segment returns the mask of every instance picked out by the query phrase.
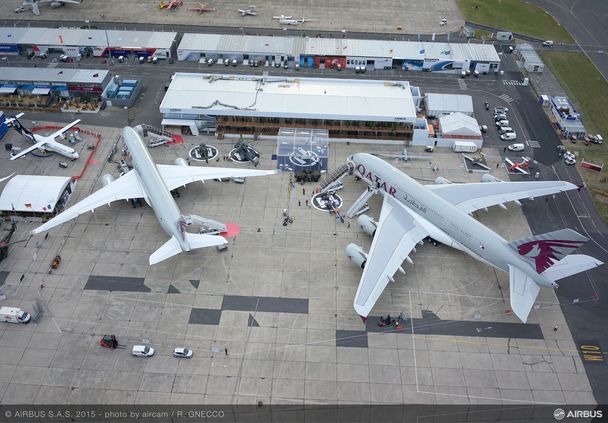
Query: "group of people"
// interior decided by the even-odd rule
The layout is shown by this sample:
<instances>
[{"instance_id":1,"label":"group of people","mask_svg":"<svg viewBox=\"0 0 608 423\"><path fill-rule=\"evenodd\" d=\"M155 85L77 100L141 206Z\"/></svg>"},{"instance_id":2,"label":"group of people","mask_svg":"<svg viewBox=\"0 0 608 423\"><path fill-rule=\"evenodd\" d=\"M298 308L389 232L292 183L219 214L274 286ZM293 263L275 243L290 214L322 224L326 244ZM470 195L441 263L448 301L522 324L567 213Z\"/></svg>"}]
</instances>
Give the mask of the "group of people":
<instances>
[{"instance_id":1,"label":"group of people","mask_svg":"<svg viewBox=\"0 0 608 423\"><path fill-rule=\"evenodd\" d=\"M402 312L398 319L393 319L389 313L385 319L382 315L380 318L379 326L387 326L392 325L396 327L394 328L400 328L401 325L400 320L405 320L405 316Z\"/></svg>"}]
</instances>

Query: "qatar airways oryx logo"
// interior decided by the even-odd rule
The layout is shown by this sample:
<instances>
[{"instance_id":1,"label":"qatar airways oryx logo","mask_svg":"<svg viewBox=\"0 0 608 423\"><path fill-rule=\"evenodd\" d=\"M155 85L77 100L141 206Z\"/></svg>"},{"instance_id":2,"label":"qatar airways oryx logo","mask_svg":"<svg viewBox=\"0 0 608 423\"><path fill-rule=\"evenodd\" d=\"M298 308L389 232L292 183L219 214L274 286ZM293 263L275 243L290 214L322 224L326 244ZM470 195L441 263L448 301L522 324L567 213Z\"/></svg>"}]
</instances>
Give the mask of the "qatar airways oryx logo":
<instances>
[{"instance_id":1,"label":"qatar airways oryx logo","mask_svg":"<svg viewBox=\"0 0 608 423\"><path fill-rule=\"evenodd\" d=\"M566 418L603 418L603 410L569 410L567 413L563 408L558 408L554 410L553 415L556 420L562 420Z\"/></svg>"},{"instance_id":2,"label":"qatar airways oryx logo","mask_svg":"<svg viewBox=\"0 0 608 423\"><path fill-rule=\"evenodd\" d=\"M392 186L387 186L386 180L385 182L379 176L374 174L370 171L366 171L366 167L362 164L358 164L357 169L358 173L365 179L369 180L375 188L382 189L390 195L394 197L397 189Z\"/></svg>"},{"instance_id":3,"label":"qatar airways oryx logo","mask_svg":"<svg viewBox=\"0 0 608 423\"><path fill-rule=\"evenodd\" d=\"M555 261L559 260L568 254L573 250L581 246L585 241L565 240L549 240L541 239L539 240L535 240L516 246L519 254L534 260L537 273L541 273L553 265Z\"/></svg>"}]
</instances>

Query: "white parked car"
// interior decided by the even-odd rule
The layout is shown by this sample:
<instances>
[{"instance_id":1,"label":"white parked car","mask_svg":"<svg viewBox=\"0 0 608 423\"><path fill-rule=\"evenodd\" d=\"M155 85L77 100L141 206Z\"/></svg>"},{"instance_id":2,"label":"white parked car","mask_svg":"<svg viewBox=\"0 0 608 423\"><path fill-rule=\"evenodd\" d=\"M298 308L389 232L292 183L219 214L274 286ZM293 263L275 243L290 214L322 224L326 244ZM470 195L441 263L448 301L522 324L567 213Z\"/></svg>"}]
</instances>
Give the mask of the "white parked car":
<instances>
[{"instance_id":1,"label":"white parked car","mask_svg":"<svg viewBox=\"0 0 608 423\"><path fill-rule=\"evenodd\" d=\"M506 141L511 141L516 139L516 133L514 132L508 132L500 136L501 140Z\"/></svg>"},{"instance_id":2,"label":"white parked car","mask_svg":"<svg viewBox=\"0 0 608 423\"><path fill-rule=\"evenodd\" d=\"M518 152L524 151L525 147L525 145L521 143L516 143L518 144L512 144L507 147L509 151Z\"/></svg>"},{"instance_id":3,"label":"white parked car","mask_svg":"<svg viewBox=\"0 0 608 423\"><path fill-rule=\"evenodd\" d=\"M566 151L568 152L564 153L564 161L566 165L575 165L576 163L576 157L572 152Z\"/></svg>"},{"instance_id":4,"label":"white parked car","mask_svg":"<svg viewBox=\"0 0 608 423\"><path fill-rule=\"evenodd\" d=\"M135 345L132 350L132 354L135 356L142 357L150 357L154 355L154 350L152 347L145 345Z\"/></svg>"},{"instance_id":5,"label":"white parked car","mask_svg":"<svg viewBox=\"0 0 608 423\"><path fill-rule=\"evenodd\" d=\"M173 352L173 357L180 358L191 358L193 354L193 351L189 349L185 348L175 348Z\"/></svg>"},{"instance_id":6,"label":"white parked car","mask_svg":"<svg viewBox=\"0 0 608 423\"><path fill-rule=\"evenodd\" d=\"M542 43L542 46L547 47L553 47L554 45L554 41L550 40L547 40Z\"/></svg>"}]
</instances>

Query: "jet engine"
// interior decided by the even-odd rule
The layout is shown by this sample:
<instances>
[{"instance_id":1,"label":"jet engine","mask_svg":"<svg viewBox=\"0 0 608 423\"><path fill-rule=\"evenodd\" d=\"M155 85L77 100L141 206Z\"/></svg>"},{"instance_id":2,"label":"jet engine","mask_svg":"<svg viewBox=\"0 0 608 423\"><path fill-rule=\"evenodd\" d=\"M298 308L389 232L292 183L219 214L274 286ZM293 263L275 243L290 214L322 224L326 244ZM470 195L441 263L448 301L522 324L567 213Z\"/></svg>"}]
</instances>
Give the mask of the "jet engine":
<instances>
[{"instance_id":1,"label":"jet engine","mask_svg":"<svg viewBox=\"0 0 608 423\"><path fill-rule=\"evenodd\" d=\"M451 184L453 183L449 180L440 176L435 179L434 184Z\"/></svg>"},{"instance_id":2,"label":"jet engine","mask_svg":"<svg viewBox=\"0 0 608 423\"><path fill-rule=\"evenodd\" d=\"M345 249L345 253L350 260L359 267L363 269L365 266L367 259L367 255L360 246L353 243L349 243Z\"/></svg>"},{"instance_id":3,"label":"jet engine","mask_svg":"<svg viewBox=\"0 0 608 423\"><path fill-rule=\"evenodd\" d=\"M364 214L358 217L357 222L357 223L365 233L373 237L375 234L378 224L377 222L376 222L370 217Z\"/></svg>"},{"instance_id":4,"label":"jet engine","mask_svg":"<svg viewBox=\"0 0 608 423\"><path fill-rule=\"evenodd\" d=\"M187 161L185 159L181 158L177 158L176 160L175 158L174 164L178 166L188 167L189 165Z\"/></svg>"},{"instance_id":5,"label":"jet engine","mask_svg":"<svg viewBox=\"0 0 608 423\"><path fill-rule=\"evenodd\" d=\"M104 174L102 178L102 182L103 186L107 186L112 183L115 179L112 175L108 174Z\"/></svg>"}]
</instances>

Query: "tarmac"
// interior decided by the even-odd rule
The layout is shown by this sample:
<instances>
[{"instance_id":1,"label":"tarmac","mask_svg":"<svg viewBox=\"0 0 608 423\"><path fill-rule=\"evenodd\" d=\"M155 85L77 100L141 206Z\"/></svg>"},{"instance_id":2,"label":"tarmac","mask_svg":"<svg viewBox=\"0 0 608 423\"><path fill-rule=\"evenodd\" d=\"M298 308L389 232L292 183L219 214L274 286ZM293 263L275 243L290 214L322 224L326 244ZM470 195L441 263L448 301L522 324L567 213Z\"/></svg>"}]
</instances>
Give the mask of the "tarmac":
<instances>
[{"instance_id":1,"label":"tarmac","mask_svg":"<svg viewBox=\"0 0 608 423\"><path fill-rule=\"evenodd\" d=\"M344 256L344 246L353 241L368 250L372 240L353 223L349 225L304 204L316 186L312 183L289 189L289 174L247 179L245 184L210 181L180 189L176 200L182 211L241 225L241 232L223 253L211 248L182 254L151 267L147 257L168 239L148 206L135 209L127 202L118 202L55 228L46 235L28 236L38 222L20 222L15 233L8 257L0 263L0 280L7 299L0 303L33 311L37 303L43 311L28 325L0 323L0 403L207 404L389 404L595 404L588 378L554 292L543 288L526 326L509 311L508 276L455 250L426 243L411 256L415 265L404 264L406 275L396 274L364 326L351 305L362 271ZM456 182L478 182L481 174L465 172L460 155L440 149L432 153L432 160L390 162L422 183L431 183L439 175ZM74 204L101 186L100 177L107 173L117 176L116 163L108 163L109 150L120 134L120 129L82 126L104 136L67 205ZM58 168L59 157L30 157L8 162L8 151L0 150L3 174L79 175L89 153L85 142L75 146L82 156L67 169ZM520 207L509 203L507 211L496 207L475 216L508 240L527 237L531 233ZM185 137L185 143L150 149L157 163L172 164L176 158L185 156L193 143L207 142L219 148L221 157L229 152L233 143L204 137ZM330 143L329 171L357 151L397 153L400 146ZM275 140L257 141L261 169L274 169ZM347 208L362 193L364 184L346 176L340 194ZM495 176L508 180L498 149L486 148L486 159ZM406 316L401 329L377 327L378 315ZM131 346L144 343L155 347L156 355L148 359L131 356ZM115 334L125 349L109 350L97 345L103 334ZM191 360L171 357L173 347L187 347L195 351ZM5 141L24 148L26 141L11 131ZM369 214L378 219L381 201L373 197ZM59 269L49 271L50 261L59 253L62 259ZM283 227L283 210L287 208L294 223ZM207 166L248 166L220 161ZM412 148L409 154L425 154Z\"/></svg>"},{"instance_id":2,"label":"tarmac","mask_svg":"<svg viewBox=\"0 0 608 423\"><path fill-rule=\"evenodd\" d=\"M83 26L100 22L117 24L117 29L121 29L121 24L128 24L134 22L170 25L198 25L202 27L262 28L349 31L377 33L427 34L457 31L465 24L455 0L430 0L423 2L412 0L382 0L374 2L340 0L322 3L313 0L297 1L264 0L255 2L257 15L242 17L237 9L248 9L247 2L236 0L201 2L217 10L201 14L187 9L199 7L198 1L185 0L183 6L172 10L160 9L158 0L141 0L137 1L111 0L96 1L88 0L79 5L68 5L54 10L45 5L40 6L41 16L35 16L29 9L18 15L13 11L22 4L22 0L5 0L0 11L0 19L55 20L82 22ZM314 19L301 25L280 25L272 16L291 15L295 20L305 17ZM447 25L440 26L441 19L447 19Z\"/></svg>"}]
</instances>

